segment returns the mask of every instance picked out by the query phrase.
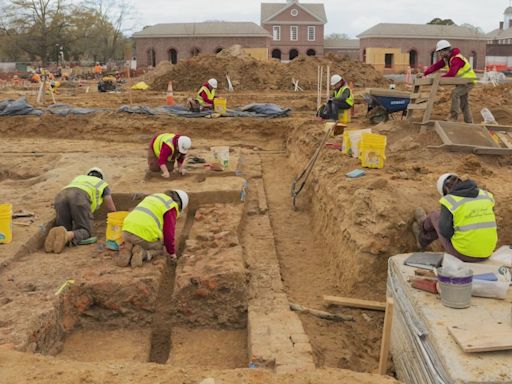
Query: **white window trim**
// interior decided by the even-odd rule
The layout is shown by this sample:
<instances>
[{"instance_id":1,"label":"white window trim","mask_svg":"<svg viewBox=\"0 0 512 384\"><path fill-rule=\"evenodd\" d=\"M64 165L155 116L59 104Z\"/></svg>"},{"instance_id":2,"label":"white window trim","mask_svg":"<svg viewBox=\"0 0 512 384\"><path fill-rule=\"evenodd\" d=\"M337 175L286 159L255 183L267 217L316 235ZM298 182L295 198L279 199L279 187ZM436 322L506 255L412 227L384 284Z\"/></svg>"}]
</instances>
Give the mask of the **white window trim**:
<instances>
[{"instance_id":1,"label":"white window trim","mask_svg":"<svg viewBox=\"0 0 512 384\"><path fill-rule=\"evenodd\" d=\"M281 26L274 26L273 25L272 30L273 41L280 41L281 39ZM277 30L277 35L276 33Z\"/></svg>"},{"instance_id":2,"label":"white window trim","mask_svg":"<svg viewBox=\"0 0 512 384\"><path fill-rule=\"evenodd\" d=\"M299 35L299 27L295 25L291 25L293 26L290 26L290 41L298 41ZM293 30L297 31L296 32L295 38L293 38Z\"/></svg>"},{"instance_id":3,"label":"white window trim","mask_svg":"<svg viewBox=\"0 0 512 384\"><path fill-rule=\"evenodd\" d=\"M291 16L295 17L298 16L298 10L296 8L292 8L290 12Z\"/></svg>"},{"instance_id":4,"label":"white window trim","mask_svg":"<svg viewBox=\"0 0 512 384\"><path fill-rule=\"evenodd\" d=\"M316 27L314 26L308 26L307 31L307 37L308 41L316 41ZM314 31L313 32L313 37L311 40L310 35L310 30Z\"/></svg>"}]
</instances>

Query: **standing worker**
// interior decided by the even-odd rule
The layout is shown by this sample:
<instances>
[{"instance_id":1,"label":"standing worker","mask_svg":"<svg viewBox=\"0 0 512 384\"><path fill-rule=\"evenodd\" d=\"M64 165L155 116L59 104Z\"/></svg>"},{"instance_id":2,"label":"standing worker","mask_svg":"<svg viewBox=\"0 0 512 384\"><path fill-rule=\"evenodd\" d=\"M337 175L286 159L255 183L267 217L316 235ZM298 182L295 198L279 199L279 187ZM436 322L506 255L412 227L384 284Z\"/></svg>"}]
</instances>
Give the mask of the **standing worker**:
<instances>
[{"instance_id":1,"label":"standing worker","mask_svg":"<svg viewBox=\"0 0 512 384\"><path fill-rule=\"evenodd\" d=\"M92 224L93 214L101 205L104 200L109 212L115 212L116 208L111 195L108 185L104 180L104 173L99 167L93 167L86 174L75 177L72 182L59 192L55 198L54 205L56 213L56 226L50 230L44 244L46 252L61 253L67 243L77 245L92 236Z\"/></svg>"},{"instance_id":2,"label":"standing worker","mask_svg":"<svg viewBox=\"0 0 512 384\"><path fill-rule=\"evenodd\" d=\"M451 99L451 106L450 113L448 121L457 121L461 109L466 123L473 123L473 120L469 103L469 93L476 82L476 75L469 62L460 52L459 48L452 48L450 43L446 40L439 40L436 46L436 52L441 59L426 69L424 75L426 76L443 68L449 71L441 77L453 77L475 79L469 83L456 85L452 92Z\"/></svg>"},{"instance_id":3,"label":"standing worker","mask_svg":"<svg viewBox=\"0 0 512 384\"><path fill-rule=\"evenodd\" d=\"M100 80L102 76L103 68L98 61L96 64L94 68L95 76L96 80Z\"/></svg>"},{"instance_id":4,"label":"standing worker","mask_svg":"<svg viewBox=\"0 0 512 384\"><path fill-rule=\"evenodd\" d=\"M465 262L477 262L484 261L492 255L497 243L497 226L493 209L495 202L491 193L477 187L476 183L471 180L461 180L455 173L445 173L438 178L437 189L441 196L440 202L441 206L440 211L434 212L427 216L423 208L416 208L415 219L412 229L417 241L417 245L422 249L438 238L446 252Z\"/></svg>"},{"instance_id":5,"label":"standing worker","mask_svg":"<svg viewBox=\"0 0 512 384\"><path fill-rule=\"evenodd\" d=\"M148 154L147 156L149 171L156 172L161 170L163 178L170 178L170 173L173 172L175 160L178 164L178 174L185 175L184 163L185 157L192 144L191 140L189 137L176 134L166 133L155 135L152 140L148 149Z\"/></svg>"},{"instance_id":6,"label":"standing worker","mask_svg":"<svg viewBox=\"0 0 512 384\"><path fill-rule=\"evenodd\" d=\"M214 103L215 95L218 84L217 80L215 78L211 78L205 83L200 87L196 94L195 99L189 99L188 102L189 110L197 112L202 111L206 109L214 109Z\"/></svg>"},{"instance_id":7,"label":"standing worker","mask_svg":"<svg viewBox=\"0 0 512 384\"><path fill-rule=\"evenodd\" d=\"M129 264L133 267L141 267L144 261L149 261L154 257L163 254L163 245L173 261L176 259L175 239L176 223L177 219L187 207L189 200L188 194L181 190L169 190L164 193L158 193L147 196L128 214L124 221L122 229L124 243L117 257L116 262L118 266L125 267Z\"/></svg>"},{"instance_id":8,"label":"standing worker","mask_svg":"<svg viewBox=\"0 0 512 384\"><path fill-rule=\"evenodd\" d=\"M354 104L354 99L352 91L346 82L341 75L335 74L330 78L330 83L334 88L332 95L329 99L328 106L330 103L331 114L330 118L335 121L338 121L340 109L342 111L347 110L352 108Z\"/></svg>"}]
</instances>

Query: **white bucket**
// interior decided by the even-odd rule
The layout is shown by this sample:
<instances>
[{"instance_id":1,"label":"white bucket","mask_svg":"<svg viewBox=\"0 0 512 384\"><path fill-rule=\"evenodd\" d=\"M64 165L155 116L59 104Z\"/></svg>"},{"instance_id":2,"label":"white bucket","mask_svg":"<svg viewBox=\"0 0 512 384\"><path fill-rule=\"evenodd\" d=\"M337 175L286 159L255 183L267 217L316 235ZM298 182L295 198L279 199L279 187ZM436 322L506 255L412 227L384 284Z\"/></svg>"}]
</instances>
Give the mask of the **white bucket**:
<instances>
[{"instance_id":1,"label":"white bucket","mask_svg":"<svg viewBox=\"0 0 512 384\"><path fill-rule=\"evenodd\" d=\"M352 157L357 158L359 157L359 143L361 139L362 134L368 133L372 133L371 127L367 129L363 129L359 130L349 131L348 132L350 139L350 145L352 153Z\"/></svg>"},{"instance_id":2,"label":"white bucket","mask_svg":"<svg viewBox=\"0 0 512 384\"><path fill-rule=\"evenodd\" d=\"M224 169L226 169L229 165L229 146L219 146L215 147L211 147L211 153L215 162L219 162L217 163Z\"/></svg>"}]
</instances>

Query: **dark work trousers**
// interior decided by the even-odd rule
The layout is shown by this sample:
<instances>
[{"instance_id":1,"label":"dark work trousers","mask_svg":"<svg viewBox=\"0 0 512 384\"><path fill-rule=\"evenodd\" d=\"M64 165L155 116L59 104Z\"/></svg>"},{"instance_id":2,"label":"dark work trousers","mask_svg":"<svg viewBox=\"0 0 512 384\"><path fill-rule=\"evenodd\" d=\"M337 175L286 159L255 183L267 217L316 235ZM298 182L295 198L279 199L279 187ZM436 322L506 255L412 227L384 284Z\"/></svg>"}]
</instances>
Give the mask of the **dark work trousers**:
<instances>
[{"instance_id":1,"label":"dark work trousers","mask_svg":"<svg viewBox=\"0 0 512 384\"><path fill-rule=\"evenodd\" d=\"M156 157L152 147L151 147L149 149L148 147L147 159L149 171L156 172L160 171L160 167L158 163L158 158ZM166 164L167 169L171 174L174 168L174 160L171 162L167 161Z\"/></svg>"},{"instance_id":2,"label":"dark work trousers","mask_svg":"<svg viewBox=\"0 0 512 384\"><path fill-rule=\"evenodd\" d=\"M93 215L91 211L91 203L88 194L84 191L78 188L65 188L59 192L55 198L54 205L56 213L56 226L64 226L67 231L73 231L75 236L71 243L76 245L81 241L91 237L92 231L92 225Z\"/></svg>"},{"instance_id":3,"label":"dark work trousers","mask_svg":"<svg viewBox=\"0 0 512 384\"><path fill-rule=\"evenodd\" d=\"M476 258L463 255L458 252L453 246L450 240L441 235L439 227L440 213L441 212L437 211L429 214L423 222L421 223L420 227L421 233L420 231L419 239L420 245L424 248L434 241L438 239L441 243L446 252L456 257L464 262L478 262L487 260L487 258Z\"/></svg>"},{"instance_id":4,"label":"dark work trousers","mask_svg":"<svg viewBox=\"0 0 512 384\"><path fill-rule=\"evenodd\" d=\"M329 101L328 104L330 104L331 113L331 117L330 118L335 121L338 121L339 117L340 110L345 111L343 110L349 109L352 107L349 105L344 101L340 101L340 102L333 100Z\"/></svg>"}]
</instances>

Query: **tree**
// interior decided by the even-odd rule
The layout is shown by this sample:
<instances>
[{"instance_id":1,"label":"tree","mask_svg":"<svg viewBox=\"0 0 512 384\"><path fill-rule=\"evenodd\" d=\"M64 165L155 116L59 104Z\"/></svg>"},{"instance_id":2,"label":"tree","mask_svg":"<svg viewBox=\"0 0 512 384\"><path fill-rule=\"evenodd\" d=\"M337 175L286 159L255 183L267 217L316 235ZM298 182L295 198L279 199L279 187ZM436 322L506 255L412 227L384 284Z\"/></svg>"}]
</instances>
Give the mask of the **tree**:
<instances>
[{"instance_id":1,"label":"tree","mask_svg":"<svg viewBox=\"0 0 512 384\"><path fill-rule=\"evenodd\" d=\"M452 19L447 19L435 18L426 24L437 25L456 25L453 21Z\"/></svg>"},{"instance_id":2,"label":"tree","mask_svg":"<svg viewBox=\"0 0 512 384\"><path fill-rule=\"evenodd\" d=\"M344 33L331 33L325 37L325 40L343 40L350 39L349 35L348 35Z\"/></svg>"},{"instance_id":3,"label":"tree","mask_svg":"<svg viewBox=\"0 0 512 384\"><path fill-rule=\"evenodd\" d=\"M470 30L476 34L485 34L485 33L482 28L478 27L468 23L464 23L459 26L464 27Z\"/></svg>"},{"instance_id":4,"label":"tree","mask_svg":"<svg viewBox=\"0 0 512 384\"><path fill-rule=\"evenodd\" d=\"M0 27L3 34L9 38L11 44L14 43L21 51L25 52L32 58L39 58L43 65L49 62L51 53L55 51L55 47L69 42L65 32L69 24L66 22L65 5L63 0L13 0L6 4L3 3Z\"/></svg>"}]
</instances>

